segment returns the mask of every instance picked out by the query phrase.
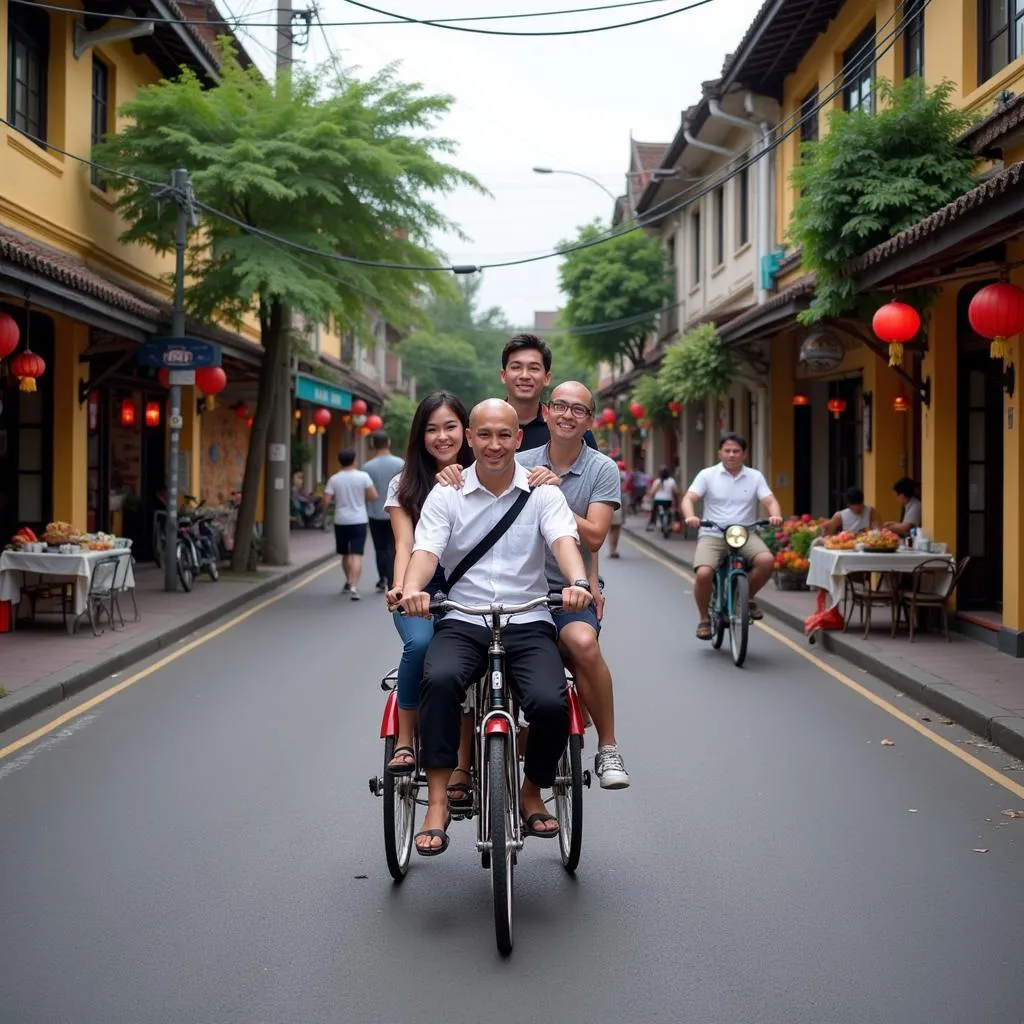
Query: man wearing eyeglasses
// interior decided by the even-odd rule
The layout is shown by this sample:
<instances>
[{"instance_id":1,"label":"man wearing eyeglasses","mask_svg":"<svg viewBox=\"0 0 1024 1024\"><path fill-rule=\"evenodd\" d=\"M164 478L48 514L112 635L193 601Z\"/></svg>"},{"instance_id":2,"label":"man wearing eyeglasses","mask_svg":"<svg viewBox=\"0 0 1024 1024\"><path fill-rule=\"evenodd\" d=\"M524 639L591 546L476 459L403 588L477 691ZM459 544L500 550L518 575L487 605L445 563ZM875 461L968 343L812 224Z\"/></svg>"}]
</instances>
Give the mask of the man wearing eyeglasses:
<instances>
[{"instance_id":1,"label":"man wearing eyeglasses","mask_svg":"<svg viewBox=\"0 0 1024 1024\"><path fill-rule=\"evenodd\" d=\"M619 789L629 787L629 778L615 737L612 677L598 645L604 601L600 598L595 557L608 535L613 512L621 507L620 473L614 461L584 443L593 421L594 401L592 393L580 382L566 382L555 388L545 414L550 440L544 446L518 452L517 462L526 468L543 467L551 472L550 478L536 482L557 484L573 512L580 538L580 548L596 602L580 613L557 610L552 613L563 653L572 666L577 686L598 733L598 752L595 758L595 772L603 789ZM547 579L552 590L561 590L566 584L552 553L547 551Z\"/></svg>"}]
</instances>

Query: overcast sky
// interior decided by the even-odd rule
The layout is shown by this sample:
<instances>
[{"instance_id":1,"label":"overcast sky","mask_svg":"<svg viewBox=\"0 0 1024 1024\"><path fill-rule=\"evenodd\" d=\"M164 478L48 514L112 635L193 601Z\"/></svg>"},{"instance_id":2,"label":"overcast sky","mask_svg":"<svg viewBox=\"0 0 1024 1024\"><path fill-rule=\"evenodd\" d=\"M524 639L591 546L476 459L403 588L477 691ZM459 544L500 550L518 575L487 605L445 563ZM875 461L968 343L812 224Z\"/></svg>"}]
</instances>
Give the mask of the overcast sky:
<instances>
[{"instance_id":1,"label":"overcast sky","mask_svg":"<svg viewBox=\"0 0 1024 1024\"><path fill-rule=\"evenodd\" d=\"M442 210L463 228L470 241L447 237L436 240L453 262L475 264L546 252L594 217L610 220L613 203L595 184L570 176L540 176L530 171L536 165L588 173L616 194L623 192L631 135L642 142L670 142L678 128L681 111L701 98L700 82L718 77L725 54L736 47L760 5L760 0L714 0L702 7L639 26L588 35L534 39L491 37L407 24L326 28L331 47L348 68L357 66L369 73L397 59L402 77L456 98L452 113L439 130L459 144L456 164L476 175L492 194L489 198L462 189L441 201ZM560 307L557 257L522 267L491 270L483 278L482 303L502 307L514 325L532 325L534 311ZM613 2L609 0L494 0L485 4L463 0L368 0L373 6L420 19L564 9ZM622 22L673 10L693 0L658 0L644 5L587 14L471 24L480 28L526 31L578 28ZM273 48L274 31L256 28L240 37L264 71L272 71L273 56L252 39ZM378 17L341 0L322 0L323 22L366 20ZM228 0L230 12L243 20L269 21L264 0ZM315 63L329 58L324 34L315 29L306 48L295 56ZM293 0L299 10L306 0Z\"/></svg>"}]
</instances>

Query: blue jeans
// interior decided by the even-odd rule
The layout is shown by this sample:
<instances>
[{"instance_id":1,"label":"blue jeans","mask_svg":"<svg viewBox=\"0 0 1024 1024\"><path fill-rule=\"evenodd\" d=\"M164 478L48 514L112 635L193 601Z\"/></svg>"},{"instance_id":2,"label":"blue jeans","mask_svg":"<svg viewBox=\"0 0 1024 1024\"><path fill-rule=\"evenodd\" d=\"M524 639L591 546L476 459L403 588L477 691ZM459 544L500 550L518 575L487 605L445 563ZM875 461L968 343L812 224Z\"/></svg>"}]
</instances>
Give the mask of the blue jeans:
<instances>
[{"instance_id":1,"label":"blue jeans","mask_svg":"<svg viewBox=\"0 0 1024 1024\"><path fill-rule=\"evenodd\" d=\"M398 707L403 710L418 710L420 703L420 689L427 649L433 637L434 629L433 619L408 616L403 616L395 612L393 618L397 630L404 642L403 652L397 672Z\"/></svg>"}]
</instances>

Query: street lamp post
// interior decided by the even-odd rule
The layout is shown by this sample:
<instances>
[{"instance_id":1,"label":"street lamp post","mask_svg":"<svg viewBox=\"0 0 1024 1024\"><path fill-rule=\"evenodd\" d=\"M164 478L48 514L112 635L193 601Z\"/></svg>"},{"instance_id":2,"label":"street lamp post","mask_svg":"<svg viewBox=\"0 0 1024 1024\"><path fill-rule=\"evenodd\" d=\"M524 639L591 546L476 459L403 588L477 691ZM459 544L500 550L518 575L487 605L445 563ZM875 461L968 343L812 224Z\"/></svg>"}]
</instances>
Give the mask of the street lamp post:
<instances>
[{"instance_id":1,"label":"street lamp post","mask_svg":"<svg viewBox=\"0 0 1024 1024\"><path fill-rule=\"evenodd\" d=\"M539 174L558 174L569 175L581 178L590 182L606 193L613 202L617 201L617 197L606 187L596 179L586 174L569 170L556 169L545 167L534 167L533 172Z\"/></svg>"}]
</instances>

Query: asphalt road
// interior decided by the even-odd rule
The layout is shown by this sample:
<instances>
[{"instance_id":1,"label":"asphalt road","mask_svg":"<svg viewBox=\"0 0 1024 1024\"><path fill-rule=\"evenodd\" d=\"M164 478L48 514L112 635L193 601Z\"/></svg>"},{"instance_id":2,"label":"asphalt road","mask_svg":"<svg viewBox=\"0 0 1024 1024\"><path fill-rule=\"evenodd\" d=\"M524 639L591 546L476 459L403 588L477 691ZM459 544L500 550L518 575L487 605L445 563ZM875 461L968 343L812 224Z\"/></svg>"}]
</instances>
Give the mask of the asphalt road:
<instances>
[{"instance_id":1,"label":"asphalt road","mask_svg":"<svg viewBox=\"0 0 1024 1024\"><path fill-rule=\"evenodd\" d=\"M379 676L397 659L398 638L377 600L343 601L336 567L0 761L0 1021L4 1024L318 1024L322 1022L684 1022L690 1024L1017 1022L1024 1020L1024 992L1019 915L1024 907L1024 823L1001 815L1022 800L761 630L755 631L745 670L693 639L695 619L686 581L625 543L621 561L603 563L610 601L603 642L618 685L619 735L634 784L627 792L588 792L583 860L575 880L560 869L556 843L528 840L517 874L516 950L507 961L494 951L488 878L472 848L471 823L456 823L450 852L436 860L415 859L405 884L393 886L383 861L380 801L368 795L366 779L381 769ZM1011 758L962 742L969 734L932 722L937 734L1003 768ZM917 719L929 713L860 675L857 680ZM67 705L0 739L0 747L67 711Z\"/></svg>"}]
</instances>

